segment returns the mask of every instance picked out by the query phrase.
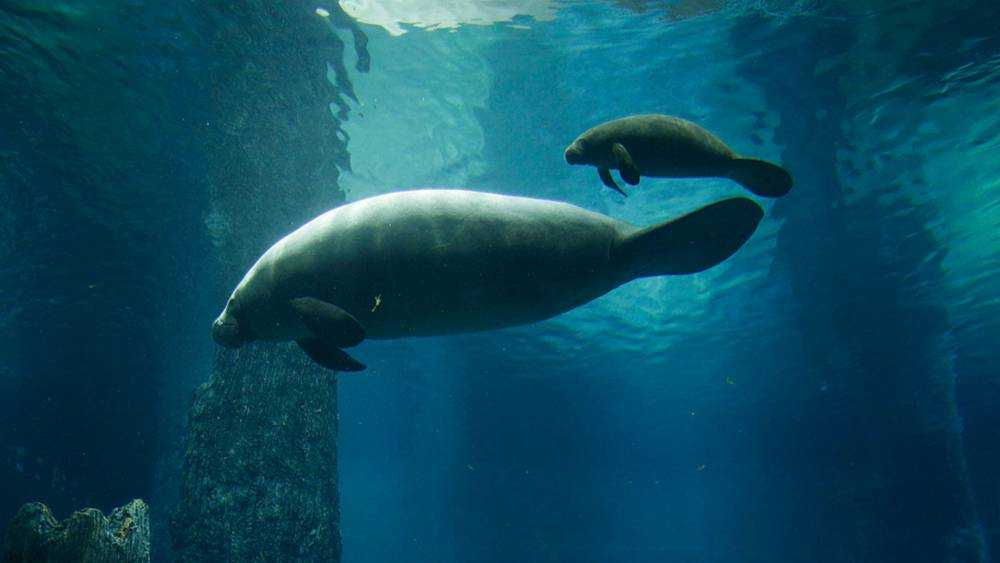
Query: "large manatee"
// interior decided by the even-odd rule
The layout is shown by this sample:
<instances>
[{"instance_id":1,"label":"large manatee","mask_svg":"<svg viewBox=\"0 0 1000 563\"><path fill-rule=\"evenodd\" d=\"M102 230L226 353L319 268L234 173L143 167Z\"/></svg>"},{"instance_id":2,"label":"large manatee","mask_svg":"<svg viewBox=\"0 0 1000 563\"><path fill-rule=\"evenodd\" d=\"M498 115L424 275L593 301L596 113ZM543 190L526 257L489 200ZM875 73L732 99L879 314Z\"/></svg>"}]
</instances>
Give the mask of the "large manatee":
<instances>
[{"instance_id":1,"label":"large manatee","mask_svg":"<svg viewBox=\"0 0 1000 563\"><path fill-rule=\"evenodd\" d=\"M390 193L345 205L322 214L277 242L259 258L238 284L213 326L213 339L223 346L236 347L253 340L278 341L295 340L311 359L327 368L346 371L362 370L365 366L343 351L367 338L384 339L480 331L529 323L549 318L588 302L633 279L650 276L690 274L712 267L736 252L753 233L764 213L757 204L746 198L726 199L662 224L641 228L566 203L461 190L430 189Z\"/></svg>"}]
</instances>

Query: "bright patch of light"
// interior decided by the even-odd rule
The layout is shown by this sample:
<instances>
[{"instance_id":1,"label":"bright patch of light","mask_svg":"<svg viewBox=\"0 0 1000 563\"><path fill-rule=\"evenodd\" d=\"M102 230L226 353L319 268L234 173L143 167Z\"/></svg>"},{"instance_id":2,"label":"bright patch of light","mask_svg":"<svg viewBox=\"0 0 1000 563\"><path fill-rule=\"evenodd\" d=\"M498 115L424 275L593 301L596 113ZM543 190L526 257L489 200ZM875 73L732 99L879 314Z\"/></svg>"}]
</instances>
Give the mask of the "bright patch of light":
<instances>
[{"instance_id":1,"label":"bright patch of light","mask_svg":"<svg viewBox=\"0 0 1000 563\"><path fill-rule=\"evenodd\" d=\"M428 29L454 29L464 25L490 25L500 22L509 22L518 17L530 17L537 21L553 20L557 9L552 0L343 0L338 1L347 14L359 22L382 27L395 37L406 32L405 25Z\"/></svg>"}]
</instances>

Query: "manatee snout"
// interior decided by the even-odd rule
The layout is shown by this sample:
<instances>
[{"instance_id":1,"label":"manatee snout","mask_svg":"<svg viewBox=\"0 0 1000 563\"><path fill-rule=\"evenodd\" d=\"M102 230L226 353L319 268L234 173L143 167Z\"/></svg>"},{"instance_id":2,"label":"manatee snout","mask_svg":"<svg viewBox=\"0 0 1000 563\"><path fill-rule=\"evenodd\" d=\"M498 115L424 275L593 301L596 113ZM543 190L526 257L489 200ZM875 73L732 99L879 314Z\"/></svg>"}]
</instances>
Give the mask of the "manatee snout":
<instances>
[{"instance_id":1,"label":"manatee snout","mask_svg":"<svg viewBox=\"0 0 1000 563\"><path fill-rule=\"evenodd\" d=\"M577 142L575 142L566 148L564 155L566 162L572 165L584 163L583 151Z\"/></svg>"},{"instance_id":2,"label":"manatee snout","mask_svg":"<svg viewBox=\"0 0 1000 563\"><path fill-rule=\"evenodd\" d=\"M212 328L212 337L215 342L223 347L232 348L239 348L245 341L240 332L239 324L237 320L224 311L213 323Z\"/></svg>"}]
</instances>

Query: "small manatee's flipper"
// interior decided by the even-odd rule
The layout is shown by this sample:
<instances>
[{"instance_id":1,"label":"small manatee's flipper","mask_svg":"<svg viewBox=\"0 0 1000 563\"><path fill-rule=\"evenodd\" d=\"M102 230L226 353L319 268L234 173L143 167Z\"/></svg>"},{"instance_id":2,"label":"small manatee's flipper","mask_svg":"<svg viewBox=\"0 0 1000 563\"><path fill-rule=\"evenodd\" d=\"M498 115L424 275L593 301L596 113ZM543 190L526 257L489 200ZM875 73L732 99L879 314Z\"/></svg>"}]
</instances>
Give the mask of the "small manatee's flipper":
<instances>
[{"instance_id":1,"label":"small manatee's flipper","mask_svg":"<svg viewBox=\"0 0 1000 563\"><path fill-rule=\"evenodd\" d=\"M717 265L735 253L749 238L755 230L763 216L763 210L758 204L748 198L732 198L712 204L678 218L634 232L623 239L613 250L613 259L623 268L626 279L663 275L693 274Z\"/></svg>"},{"instance_id":2,"label":"small manatee's flipper","mask_svg":"<svg viewBox=\"0 0 1000 563\"><path fill-rule=\"evenodd\" d=\"M630 155L625 147L619 143L615 143L612 147L612 152L621 176L627 183L634 186L638 184L640 180L640 174Z\"/></svg>"},{"instance_id":3,"label":"small manatee's flipper","mask_svg":"<svg viewBox=\"0 0 1000 563\"><path fill-rule=\"evenodd\" d=\"M365 339L365 331L358 321L351 315L333 304L310 297L302 297L291 300L291 306L304 325L318 338L324 341L330 342L340 348L353 347Z\"/></svg>"},{"instance_id":4,"label":"small manatee's flipper","mask_svg":"<svg viewBox=\"0 0 1000 563\"><path fill-rule=\"evenodd\" d=\"M600 177L604 185L618 192L627 198L627 195L614 181L612 177L608 168L600 167L598 169Z\"/></svg>"},{"instance_id":5,"label":"small manatee's flipper","mask_svg":"<svg viewBox=\"0 0 1000 563\"><path fill-rule=\"evenodd\" d=\"M777 165L763 160L748 158L736 158L731 161L731 167L728 174L729 178L737 182L755 194L764 197L778 197L783 196L789 192L793 185L793 179L789 172Z\"/></svg>"},{"instance_id":6,"label":"small manatee's flipper","mask_svg":"<svg viewBox=\"0 0 1000 563\"><path fill-rule=\"evenodd\" d=\"M332 343L315 338L303 338L296 341L302 350L316 363L325 368L338 371L355 372L365 370L366 366L352 357Z\"/></svg>"}]
</instances>

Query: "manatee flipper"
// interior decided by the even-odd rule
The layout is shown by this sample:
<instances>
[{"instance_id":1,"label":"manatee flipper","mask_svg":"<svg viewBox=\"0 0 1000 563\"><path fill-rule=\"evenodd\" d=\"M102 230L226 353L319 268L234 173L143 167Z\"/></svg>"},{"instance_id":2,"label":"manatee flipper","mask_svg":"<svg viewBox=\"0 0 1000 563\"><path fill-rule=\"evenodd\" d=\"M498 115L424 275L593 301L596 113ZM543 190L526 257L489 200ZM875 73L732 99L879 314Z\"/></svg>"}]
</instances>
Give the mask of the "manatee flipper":
<instances>
[{"instance_id":1,"label":"manatee flipper","mask_svg":"<svg viewBox=\"0 0 1000 563\"><path fill-rule=\"evenodd\" d=\"M664 275L692 274L705 270L722 262L736 252L749 238L755 230L763 216L763 209L750 199L740 197L725 200L712 204L678 218L637 231L627 236L616 245L613 251L613 258L625 272L627 279Z\"/></svg>"},{"instance_id":2,"label":"manatee flipper","mask_svg":"<svg viewBox=\"0 0 1000 563\"><path fill-rule=\"evenodd\" d=\"M598 169L599 175L604 185L618 192L627 198L627 195L614 181L612 177L608 168L600 167Z\"/></svg>"},{"instance_id":3,"label":"manatee flipper","mask_svg":"<svg viewBox=\"0 0 1000 563\"><path fill-rule=\"evenodd\" d=\"M355 372L365 370L366 366L352 357L332 343L315 338L301 338L296 341L302 350L316 363L325 368L338 371Z\"/></svg>"},{"instance_id":4,"label":"manatee flipper","mask_svg":"<svg viewBox=\"0 0 1000 563\"><path fill-rule=\"evenodd\" d=\"M764 197L778 197L783 196L789 192L793 185L793 178L784 168L764 160L749 158L734 158L731 162L727 176L740 184L755 194Z\"/></svg>"},{"instance_id":5,"label":"manatee flipper","mask_svg":"<svg viewBox=\"0 0 1000 563\"><path fill-rule=\"evenodd\" d=\"M640 175L638 170L626 148L620 143L615 143L612 147L612 152L618 167L621 177L629 184L634 186L638 184L640 180Z\"/></svg>"},{"instance_id":6,"label":"manatee flipper","mask_svg":"<svg viewBox=\"0 0 1000 563\"><path fill-rule=\"evenodd\" d=\"M339 307L324 301L309 297L301 297L291 300L291 307L306 327L319 339L333 344L339 348L353 347L365 339L365 331L358 321L351 315Z\"/></svg>"}]
</instances>

